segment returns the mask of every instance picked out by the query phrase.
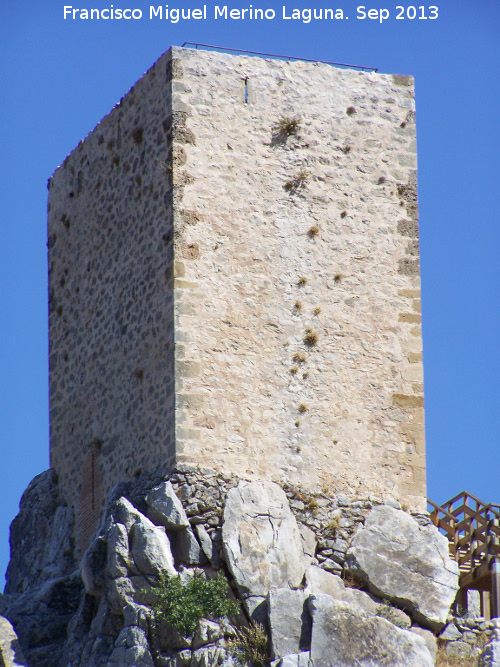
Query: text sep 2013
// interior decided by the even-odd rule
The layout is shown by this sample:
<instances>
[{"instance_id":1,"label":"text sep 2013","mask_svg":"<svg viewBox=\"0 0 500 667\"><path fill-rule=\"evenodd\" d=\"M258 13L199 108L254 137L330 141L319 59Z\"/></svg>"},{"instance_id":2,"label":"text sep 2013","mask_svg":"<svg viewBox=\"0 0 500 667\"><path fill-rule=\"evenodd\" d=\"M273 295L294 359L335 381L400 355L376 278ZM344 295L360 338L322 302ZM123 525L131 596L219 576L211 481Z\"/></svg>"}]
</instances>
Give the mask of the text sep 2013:
<instances>
[{"instance_id":1,"label":"text sep 2013","mask_svg":"<svg viewBox=\"0 0 500 667\"><path fill-rule=\"evenodd\" d=\"M116 8L112 4L109 8L99 9L74 8L73 6L64 6L64 19L97 20L139 20L143 18L143 11L138 8ZM251 5L244 8L232 8L228 10L227 5L222 6L214 5L212 17L216 20L272 20L276 18L276 11L272 8L255 8ZM149 6L149 20L158 19L176 23L182 20L204 20L208 19L207 4L200 8L171 8L167 5ZM291 9L283 5L281 19L286 20L300 20L304 23L308 23L314 20L345 20L349 18L342 9L326 8L315 8ZM438 6L396 6L394 18L399 20L404 19L438 19ZM364 6L358 6L356 10L356 19L362 20L367 19L382 22L391 18L391 10L384 8L372 8L368 9Z\"/></svg>"}]
</instances>

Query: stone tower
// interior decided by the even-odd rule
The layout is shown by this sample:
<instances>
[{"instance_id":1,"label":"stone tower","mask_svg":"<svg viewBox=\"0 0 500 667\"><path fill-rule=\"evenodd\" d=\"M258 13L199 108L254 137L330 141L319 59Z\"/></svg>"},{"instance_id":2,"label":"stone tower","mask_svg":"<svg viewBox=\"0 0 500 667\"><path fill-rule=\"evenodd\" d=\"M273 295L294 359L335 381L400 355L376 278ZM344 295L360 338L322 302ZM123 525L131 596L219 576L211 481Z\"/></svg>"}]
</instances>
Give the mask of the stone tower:
<instances>
[{"instance_id":1,"label":"stone tower","mask_svg":"<svg viewBox=\"0 0 500 667\"><path fill-rule=\"evenodd\" d=\"M325 64L271 60L172 47L167 51L67 158L49 181L50 363L51 464L57 469L64 498L77 509L79 543L83 547L94 529L103 500L115 484L144 470L165 469L186 462L251 478L286 480L316 490L327 487L339 493L394 497L420 510L425 502L425 457L413 78L340 69Z\"/></svg>"}]
</instances>

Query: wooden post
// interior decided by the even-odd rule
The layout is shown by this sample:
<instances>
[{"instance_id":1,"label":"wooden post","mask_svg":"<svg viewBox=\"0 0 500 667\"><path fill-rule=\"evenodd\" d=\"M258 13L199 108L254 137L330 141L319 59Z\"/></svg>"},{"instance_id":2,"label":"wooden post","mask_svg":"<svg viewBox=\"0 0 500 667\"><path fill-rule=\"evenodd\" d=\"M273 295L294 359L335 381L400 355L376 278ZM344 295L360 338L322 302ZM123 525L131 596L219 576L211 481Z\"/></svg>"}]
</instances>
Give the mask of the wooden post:
<instances>
[{"instance_id":1,"label":"wooden post","mask_svg":"<svg viewBox=\"0 0 500 667\"><path fill-rule=\"evenodd\" d=\"M497 557L492 557L491 570L492 586L491 593L491 618L500 618L500 563Z\"/></svg>"}]
</instances>

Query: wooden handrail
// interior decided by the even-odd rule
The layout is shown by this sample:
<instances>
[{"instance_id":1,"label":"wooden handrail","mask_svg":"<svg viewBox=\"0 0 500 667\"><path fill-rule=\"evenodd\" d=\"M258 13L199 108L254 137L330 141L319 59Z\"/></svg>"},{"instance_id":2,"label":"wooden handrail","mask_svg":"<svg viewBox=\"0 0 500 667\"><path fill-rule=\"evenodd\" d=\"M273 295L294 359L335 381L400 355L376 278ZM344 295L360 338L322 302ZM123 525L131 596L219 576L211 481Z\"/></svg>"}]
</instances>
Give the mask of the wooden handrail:
<instances>
[{"instance_id":1,"label":"wooden handrail","mask_svg":"<svg viewBox=\"0 0 500 667\"><path fill-rule=\"evenodd\" d=\"M431 522L448 538L450 554L458 563L462 579L469 581L485 569L489 571L491 560L500 554L500 504L488 504L468 492L463 491L442 505L438 505L432 501L428 500Z\"/></svg>"}]
</instances>

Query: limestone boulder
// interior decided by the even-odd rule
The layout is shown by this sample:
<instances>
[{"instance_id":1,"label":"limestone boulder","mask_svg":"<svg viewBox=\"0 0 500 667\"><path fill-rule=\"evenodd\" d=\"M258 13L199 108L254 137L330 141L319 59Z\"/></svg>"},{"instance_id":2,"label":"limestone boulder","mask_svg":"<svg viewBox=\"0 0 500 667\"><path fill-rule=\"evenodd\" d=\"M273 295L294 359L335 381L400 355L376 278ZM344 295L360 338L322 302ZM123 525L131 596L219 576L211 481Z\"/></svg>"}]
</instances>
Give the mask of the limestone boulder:
<instances>
[{"instance_id":1,"label":"limestone boulder","mask_svg":"<svg viewBox=\"0 0 500 667\"><path fill-rule=\"evenodd\" d=\"M222 533L223 547L226 561L249 613L256 619L265 617L263 603L268 592L273 588L297 588L301 585L305 569L301 537L295 518L290 509L286 495L279 486L271 482L240 482L238 486L229 490L224 511Z\"/></svg>"},{"instance_id":2,"label":"limestone boulder","mask_svg":"<svg viewBox=\"0 0 500 667\"><path fill-rule=\"evenodd\" d=\"M135 522L143 516L126 497L120 497L111 503L108 509L108 516L114 523L118 523L124 525L129 533Z\"/></svg>"},{"instance_id":3,"label":"limestone boulder","mask_svg":"<svg viewBox=\"0 0 500 667\"><path fill-rule=\"evenodd\" d=\"M193 650L197 649L208 644L213 644L221 637L222 633L221 626L216 622L205 619L201 619L198 624L193 637L191 646Z\"/></svg>"},{"instance_id":4,"label":"limestone boulder","mask_svg":"<svg viewBox=\"0 0 500 667\"><path fill-rule=\"evenodd\" d=\"M22 667L28 665L22 651L16 634L10 622L2 616L0 616L0 667Z\"/></svg>"},{"instance_id":5,"label":"limestone boulder","mask_svg":"<svg viewBox=\"0 0 500 667\"><path fill-rule=\"evenodd\" d=\"M228 658L227 654L224 648L219 646L212 646L208 647L204 647L193 651L191 660L190 667L236 667L236 665L230 657Z\"/></svg>"},{"instance_id":6,"label":"limestone boulder","mask_svg":"<svg viewBox=\"0 0 500 667\"><path fill-rule=\"evenodd\" d=\"M275 660L271 663L271 667L310 667L310 651L292 654L287 655L282 658Z\"/></svg>"},{"instance_id":7,"label":"limestone boulder","mask_svg":"<svg viewBox=\"0 0 500 667\"><path fill-rule=\"evenodd\" d=\"M314 532L309 528L303 524L299 524L299 530L301 535L302 541L303 550L306 564L309 564L315 556L316 552L317 544L317 540Z\"/></svg>"},{"instance_id":8,"label":"limestone boulder","mask_svg":"<svg viewBox=\"0 0 500 667\"><path fill-rule=\"evenodd\" d=\"M416 634L423 638L430 653L434 664L436 658L437 650L437 640L433 632L427 629L422 628L418 626L411 627L411 632Z\"/></svg>"},{"instance_id":9,"label":"limestone boulder","mask_svg":"<svg viewBox=\"0 0 500 667\"><path fill-rule=\"evenodd\" d=\"M268 595L268 607L269 625L271 637L271 652L274 659L282 657L309 649L311 640L311 619L307 604L308 594L301 590L293 590L283 589L272 589Z\"/></svg>"},{"instance_id":10,"label":"limestone boulder","mask_svg":"<svg viewBox=\"0 0 500 667\"><path fill-rule=\"evenodd\" d=\"M170 531L169 537L173 555L176 563L182 563L188 565L199 565L207 562L207 558L203 550L190 527L177 531Z\"/></svg>"},{"instance_id":11,"label":"limestone boulder","mask_svg":"<svg viewBox=\"0 0 500 667\"><path fill-rule=\"evenodd\" d=\"M139 664L142 667L154 667L153 659L149 647L147 636L143 629L135 626L128 626L123 628L115 642L114 647L108 662L106 663L108 667L137 667Z\"/></svg>"},{"instance_id":12,"label":"limestone boulder","mask_svg":"<svg viewBox=\"0 0 500 667\"><path fill-rule=\"evenodd\" d=\"M343 601L348 603L367 613L377 614L379 605L370 595L361 590L346 587L342 579L338 576L330 573L315 565L310 565L306 571L306 587L305 592L309 595L316 595L320 593L326 594L339 601Z\"/></svg>"},{"instance_id":13,"label":"limestone boulder","mask_svg":"<svg viewBox=\"0 0 500 667\"><path fill-rule=\"evenodd\" d=\"M70 574L75 565L73 557L73 544L74 510L72 507L64 506L58 506L54 513L45 549L44 558L44 565L41 578L56 578Z\"/></svg>"},{"instance_id":14,"label":"limestone boulder","mask_svg":"<svg viewBox=\"0 0 500 667\"><path fill-rule=\"evenodd\" d=\"M81 561L80 567L81 571L81 576L87 593L96 597L102 596L105 590L106 581L107 544L104 536L96 535L92 540Z\"/></svg>"},{"instance_id":15,"label":"limestone boulder","mask_svg":"<svg viewBox=\"0 0 500 667\"><path fill-rule=\"evenodd\" d=\"M174 561L168 538L163 528L156 526L144 516L140 516L134 524L130 532L131 550L135 565L142 574L147 575L158 575L163 573L169 576L176 576L176 571L174 565Z\"/></svg>"},{"instance_id":16,"label":"limestone boulder","mask_svg":"<svg viewBox=\"0 0 500 667\"><path fill-rule=\"evenodd\" d=\"M126 528L123 524L116 524L112 523L107 530L107 573L113 578L124 576L128 575L129 549L128 536Z\"/></svg>"},{"instance_id":17,"label":"limestone boulder","mask_svg":"<svg viewBox=\"0 0 500 667\"><path fill-rule=\"evenodd\" d=\"M400 629L385 619L365 613L345 602L335 600L328 595L320 594L309 599L309 607L313 620L310 660L310 667L330 667L334 666L351 667L433 667L433 660L423 638L409 631Z\"/></svg>"},{"instance_id":18,"label":"limestone boulder","mask_svg":"<svg viewBox=\"0 0 500 667\"><path fill-rule=\"evenodd\" d=\"M174 489L169 481L164 481L147 495L146 500L148 507L148 517L157 525L161 525L170 530L188 528L190 524L181 502L175 493Z\"/></svg>"},{"instance_id":19,"label":"limestone boulder","mask_svg":"<svg viewBox=\"0 0 500 667\"><path fill-rule=\"evenodd\" d=\"M496 626L494 629L490 640L483 648L479 661L479 667L500 667L500 619L494 619Z\"/></svg>"},{"instance_id":20,"label":"limestone boulder","mask_svg":"<svg viewBox=\"0 0 500 667\"><path fill-rule=\"evenodd\" d=\"M462 634L458 629L454 623L449 623L440 634L439 637L440 639L449 641L452 640L456 640L461 638Z\"/></svg>"},{"instance_id":21,"label":"limestone boulder","mask_svg":"<svg viewBox=\"0 0 500 667\"><path fill-rule=\"evenodd\" d=\"M445 624L448 612L458 590L458 564L449 557L447 541L432 524L421 525L405 512L382 504L372 509L367 516L364 526L357 530L346 557L346 569L365 582L371 592L380 597L390 600L410 613L417 622L435 631L440 630Z\"/></svg>"},{"instance_id":22,"label":"limestone boulder","mask_svg":"<svg viewBox=\"0 0 500 667\"><path fill-rule=\"evenodd\" d=\"M172 652L167 656L163 654L161 663L162 667L190 667L191 663L192 655L191 650L187 649L187 650Z\"/></svg>"},{"instance_id":23,"label":"limestone boulder","mask_svg":"<svg viewBox=\"0 0 500 667\"><path fill-rule=\"evenodd\" d=\"M106 600L109 607L113 613L118 614L131 604L135 602L136 597L136 589L130 578L126 577L116 577L108 582L106 593Z\"/></svg>"},{"instance_id":24,"label":"limestone boulder","mask_svg":"<svg viewBox=\"0 0 500 667\"><path fill-rule=\"evenodd\" d=\"M218 568L220 565L220 559L219 554L217 548L206 529L200 524L196 524L195 529L196 533L204 554L214 567Z\"/></svg>"}]
</instances>

